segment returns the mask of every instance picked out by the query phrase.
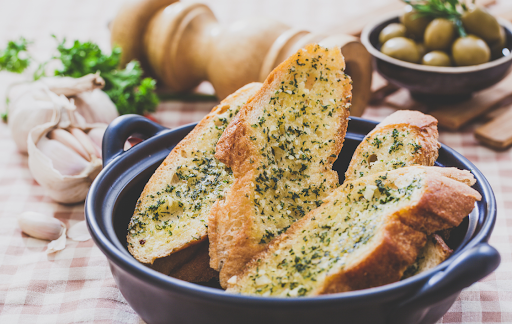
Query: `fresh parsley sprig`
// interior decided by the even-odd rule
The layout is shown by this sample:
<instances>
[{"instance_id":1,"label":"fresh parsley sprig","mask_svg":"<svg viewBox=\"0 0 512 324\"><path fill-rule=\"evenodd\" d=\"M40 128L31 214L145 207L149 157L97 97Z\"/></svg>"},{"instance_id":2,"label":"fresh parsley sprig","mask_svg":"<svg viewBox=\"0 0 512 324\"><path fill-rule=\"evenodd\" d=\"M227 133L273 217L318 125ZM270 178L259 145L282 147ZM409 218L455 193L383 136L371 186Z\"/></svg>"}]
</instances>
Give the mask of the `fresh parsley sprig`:
<instances>
[{"instance_id":1,"label":"fresh parsley sprig","mask_svg":"<svg viewBox=\"0 0 512 324\"><path fill-rule=\"evenodd\" d=\"M30 64L31 58L27 50L27 46L31 43L22 37L17 40L8 42L7 48L0 52L0 71L3 70L16 73L22 73Z\"/></svg>"},{"instance_id":2,"label":"fresh parsley sprig","mask_svg":"<svg viewBox=\"0 0 512 324\"><path fill-rule=\"evenodd\" d=\"M432 18L444 18L452 21L455 25L460 36L463 37L468 36L463 26L461 18L462 14L461 11L467 11L467 6L464 0L401 0L410 6L421 16Z\"/></svg>"},{"instance_id":3,"label":"fresh parsley sprig","mask_svg":"<svg viewBox=\"0 0 512 324\"><path fill-rule=\"evenodd\" d=\"M110 55L104 55L98 45L90 42L81 42L76 39L70 47L66 47L66 40L64 39L57 47L58 54L53 58L58 59L62 62L62 68L55 71L55 75L60 76L70 76L76 78L92 73L99 72L105 81L104 91L116 105L119 114L142 114L154 111L159 101L157 95L154 93L156 82L153 78L142 78L143 72L138 61L133 61L128 64L125 69L118 69L121 53L121 49L115 46Z\"/></svg>"}]
</instances>

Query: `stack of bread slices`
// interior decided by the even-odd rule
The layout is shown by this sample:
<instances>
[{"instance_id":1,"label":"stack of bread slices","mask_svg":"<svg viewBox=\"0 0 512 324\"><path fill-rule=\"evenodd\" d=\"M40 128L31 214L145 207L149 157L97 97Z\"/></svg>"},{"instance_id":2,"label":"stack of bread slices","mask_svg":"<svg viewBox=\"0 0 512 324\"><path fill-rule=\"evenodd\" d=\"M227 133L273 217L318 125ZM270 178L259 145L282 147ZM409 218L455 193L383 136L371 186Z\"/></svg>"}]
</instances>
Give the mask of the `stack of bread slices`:
<instances>
[{"instance_id":1,"label":"stack of bread slices","mask_svg":"<svg viewBox=\"0 0 512 324\"><path fill-rule=\"evenodd\" d=\"M436 266L450 255L451 251L438 234L458 226L473 208L480 195L470 187L475 181L470 172L449 168L433 167L439 148L436 119L418 112L406 111L392 114L367 135L354 154L341 187L337 173L331 168L342 148L349 116L352 82L344 72L345 64L339 49L309 45L278 66L263 84L250 84L239 90L216 106L169 155L151 178L138 201L128 229L128 249L137 260L174 277L193 282L207 281L218 275L221 286L234 293L281 297L308 296L369 288L393 282Z\"/></svg>"}]
</instances>

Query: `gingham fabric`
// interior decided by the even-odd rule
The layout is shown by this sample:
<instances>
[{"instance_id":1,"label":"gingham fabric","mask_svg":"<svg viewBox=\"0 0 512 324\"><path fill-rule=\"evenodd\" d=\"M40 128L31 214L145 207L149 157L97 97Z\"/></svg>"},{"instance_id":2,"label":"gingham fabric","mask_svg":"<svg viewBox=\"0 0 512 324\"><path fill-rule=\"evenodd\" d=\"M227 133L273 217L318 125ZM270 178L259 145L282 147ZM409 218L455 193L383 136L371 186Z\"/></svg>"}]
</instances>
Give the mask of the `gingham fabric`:
<instances>
[{"instance_id":1,"label":"gingham fabric","mask_svg":"<svg viewBox=\"0 0 512 324\"><path fill-rule=\"evenodd\" d=\"M27 156L19 154L6 124L0 123L0 264L0 323L143 323L126 302L115 285L106 259L91 240L79 243L68 239L66 250L47 256L44 252L47 242L31 238L21 233L15 217L23 211L37 211L60 219L68 226L84 219L83 204L67 206L53 202L43 188L34 181L27 166ZM497 271L483 280L464 290L453 306L438 323L512 323L512 150L496 152L478 144L472 134L474 123L458 132L441 132L440 140L470 159L485 175L493 187L497 200L498 218L490 243L499 250L503 261ZM60 38L92 40L107 50L109 42L108 22L113 18L122 1L105 0L0 0L0 49L10 39L22 36L36 41L32 48L37 59L43 60L50 56L55 43L49 36L53 32ZM336 20L364 13L365 7L379 6L386 1L347 1L248 0L242 1L212 0L207 2L223 23L256 15L268 15L294 26L320 31L336 26ZM173 127L200 120L214 106L215 102L188 103L169 102L161 104L155 116L164 126ZM394 110L384 107L369 107L363 116L380 121ZM0 101L8 84L22 78L0 71ZM498 1L497 7L510 5L510 0Z\"/></svg>"}]
</instances>

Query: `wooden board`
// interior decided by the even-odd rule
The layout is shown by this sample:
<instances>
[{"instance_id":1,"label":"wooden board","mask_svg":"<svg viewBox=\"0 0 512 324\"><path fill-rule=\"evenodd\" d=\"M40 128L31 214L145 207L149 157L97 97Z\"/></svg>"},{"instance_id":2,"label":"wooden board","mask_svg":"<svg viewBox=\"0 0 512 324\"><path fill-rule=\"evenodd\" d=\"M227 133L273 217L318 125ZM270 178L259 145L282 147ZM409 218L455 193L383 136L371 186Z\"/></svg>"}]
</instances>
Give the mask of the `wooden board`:
<instances>
[{"instance_id":1,"label":"wooden board","mask_svg":"<svg viewBox=\"0 0 512 324\"><path fill-rule=\"evenodd\" d=\"M428 113L438 119L439 125L452 130L456 130L470 121L497 107L502 101L512 96L512 74L509 74L506 78L491 88L476 93L470 100L451 105L427 105L416 101L411 98L407 90L401 89L385 99L385 104L398 109L417 110Z\"/></svg>"},{"instance_id":2,"label":"wooden board","mask_svg":"<svg viewBox=\"0 0 512 324\"><path fill-rule=\"evenodd\" d=\"M512 105L508 105L506 111L501 114L491 121L481 126L475 130L475 138L484 144L496 149L501 150L505 149L512 144Z\"/></svg>"}]
</instances>

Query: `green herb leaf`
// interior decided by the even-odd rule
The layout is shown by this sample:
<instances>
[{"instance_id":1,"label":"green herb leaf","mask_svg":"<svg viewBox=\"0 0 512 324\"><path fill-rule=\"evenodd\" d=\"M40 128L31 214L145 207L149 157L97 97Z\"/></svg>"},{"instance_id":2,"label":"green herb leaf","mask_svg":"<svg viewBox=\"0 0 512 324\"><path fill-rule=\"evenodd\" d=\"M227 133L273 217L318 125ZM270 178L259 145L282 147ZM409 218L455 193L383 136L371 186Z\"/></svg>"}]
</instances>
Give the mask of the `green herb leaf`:
<instances>
[{"instance_id":1,"label":"green herb leaf","mask_svg":"<svg viewBox=\"0 0 512 324\"><path fill-rule=\"evenodd\" d=\"M57 47L59 55L54 57L62 62L63 68L55 71L55 75L62 76L70 76L76 78L92 73L99 72L105 81L104 91L116 105L119 114L141 114L154 111L158 103L158 98L154 92L156 83L155 79L147 78L142 78L143 72L138 61L133 61L127 64L126 68L122 70L117 69L120 61L121 51L120 47L114 47L110 55L104 55L98 45L90 42L81 42L76 40L71 47L66 47L64 39Z\"/></svg>"},{"instance_id":2,"label":"green herb leaf","mask_svg":"<svg viewBox=\"0 0 512 324\"><path fill-rule=\"evenodd\" d=\"M22 73L30 64L31 59L27 51L27 47L30 43L25 38L21 37L16 41L9 41L6 49L0 52L0 71L3 70L16 73Z\"/></svg>"},{"instance_id":3,"label":"green herb leaf","mask_svg":"<svg viewBox=\"0 0 512 324\"><path fill-rule=\"evenodd\" d=\"M417 12L419 16L423 16L431 18L444 18L452 21L461 37L466 37L467 35L461 20L462 12L467 10L467 6L464 0L401 0L405 3L411 5L413 9Z\"/></svg>"}]
</instances>

